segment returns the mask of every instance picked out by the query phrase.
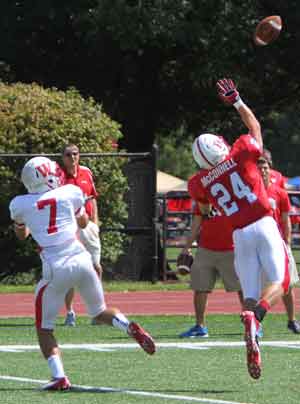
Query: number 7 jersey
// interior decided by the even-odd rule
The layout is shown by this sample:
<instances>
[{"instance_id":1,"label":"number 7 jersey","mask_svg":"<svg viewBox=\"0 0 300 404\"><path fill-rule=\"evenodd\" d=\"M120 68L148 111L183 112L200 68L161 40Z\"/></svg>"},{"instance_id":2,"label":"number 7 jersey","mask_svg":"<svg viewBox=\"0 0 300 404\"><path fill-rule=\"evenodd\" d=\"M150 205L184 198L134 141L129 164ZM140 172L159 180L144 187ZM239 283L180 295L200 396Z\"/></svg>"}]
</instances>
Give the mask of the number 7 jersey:
<instances>
[{"instance_id":1,"label":"number 7 jersey","mask_svg":"<svg viewBox=\"0 0 300 404\"><path fill-rule=\"evenodd\" d=\"M79 187L72 185L66 185L41 194L29 194L17 196L12 200L9 206L12 220L20 224L24 224L28 227L33 238L41 247L50 247L59 245L76 238L77 226L76 215L84 205L85 202L83 193Z\"/></svg>"},{"instance_id":2,"label":"number 7 jersey","mask_svg":"<svg viewBox=\"0 0 300 404\"><path fill-rule=\"evenodd\" d=\"M190 179L188 184L189 192L192 198L204 204L209 202L217 208L221 210L228 219L234 229L242 228L268 215L272 216L272 212L261 174L257 167L257 160L261 154L261 150L255 139L250 135L241 135L233 145L229 155L224 161L212 169L200 171Z\"/></svg>"}]
</instances>

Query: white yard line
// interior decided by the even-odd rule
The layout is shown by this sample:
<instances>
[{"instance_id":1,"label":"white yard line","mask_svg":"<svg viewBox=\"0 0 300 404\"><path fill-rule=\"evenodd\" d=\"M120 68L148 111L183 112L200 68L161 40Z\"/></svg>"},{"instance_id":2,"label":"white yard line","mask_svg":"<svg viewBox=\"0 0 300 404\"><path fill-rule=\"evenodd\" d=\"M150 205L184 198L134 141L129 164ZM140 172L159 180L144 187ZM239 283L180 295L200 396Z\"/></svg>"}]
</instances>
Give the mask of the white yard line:
<instances>
[{"instance_id":1,"label":"white yard line","mask_svg":"<svg viewBox=\"0 0 300 404\"><path fill-rule=\"evenodd\" d=\"M130 390L117 388L107 387L98 387L82 385L72 385L72 390L74 391L102 393L112 392L113 393L121 393L131 395L141 396L154 397L165 399L184 401L197 402L213 404L252 404L250 403L244 403L233 401L228 401L215 399L192 397L194 396L186 396L166 394L151 392ZM5 375L0 375L0 379L4 380L31 383L44 384L48 382L47 380L43 380L17 377Z\"/></svg>"},{"instance_id":2,"label":"white yard line","mask_svg":"<svg viewBox=\"0 0 300 404\"><path fill-rule=\"evenodd\" d=\"M200 341L195 339L190 342L168 342L156 343L157 348L180 349L197 349L204 350L212 348L235 348L244 347L245 343L242 341ZM68 349L79 350L102 351L105 352L120 349L135 349L139 347L137 343L107 343L87 344L83 343L81 344L61 344L60 348L64 350L70 350ZM294 341L260 341L260 346L276 347L281 348L300 349L300 341ZM40 350L38 345L0 345L0 352L19 352Z\"/></svg>"}]
</instances>

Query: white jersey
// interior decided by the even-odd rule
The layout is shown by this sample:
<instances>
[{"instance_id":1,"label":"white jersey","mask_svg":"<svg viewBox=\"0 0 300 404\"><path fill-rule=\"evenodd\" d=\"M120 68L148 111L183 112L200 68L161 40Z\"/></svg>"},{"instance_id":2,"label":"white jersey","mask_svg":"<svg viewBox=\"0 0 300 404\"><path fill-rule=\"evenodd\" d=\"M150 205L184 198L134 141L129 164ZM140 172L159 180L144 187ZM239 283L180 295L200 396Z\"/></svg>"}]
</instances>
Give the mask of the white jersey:
<instances>
[{"instance_id":1,"label":"white jersey","mask_svg":"<svg viewBox=\"0 0 300 404\"><path fill-rule=\"evenodd\" d=\"M9 206L12 220L20 224L24 224L28 227L33 238L41 248L54 247L58 247L76 238L77 226L76 215L85 204L84 195L79 187L69 184L41 194L28 194L14 197Z\"/></svg>"},{"instance_id":2,"label":"white jersey","mask_svg":"<svg viewBox=\"0 0 300 404\"><path fill-rule=\"evenodd\" d=\"M42 249L40 254L43 265L42 278L36 287L35 300L36 328L53 330L57 316L64 303L65 295L71 288L77 287L87 306L88 312L91 317L96 317L106 309L102 285L92 263L91 256L81 243L77 239L76 234L78 229L76 215L80 215L85 203L85 199L82 190L75 185L69 184L41 194L28 194L15 197L9 205L12 220L17 223L26 225L29 229L32 236Z\"/></svg>"}]
</instances>

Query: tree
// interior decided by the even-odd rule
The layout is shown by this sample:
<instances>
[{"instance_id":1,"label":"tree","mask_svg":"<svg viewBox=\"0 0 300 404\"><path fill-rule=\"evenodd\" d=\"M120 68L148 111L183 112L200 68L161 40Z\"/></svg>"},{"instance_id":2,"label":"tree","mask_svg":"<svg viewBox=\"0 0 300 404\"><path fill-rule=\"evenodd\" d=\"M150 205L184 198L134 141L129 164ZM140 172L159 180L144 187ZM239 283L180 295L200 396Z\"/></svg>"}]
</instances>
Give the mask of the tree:
<instances>
[{"instance_id":1,"label":"tree","mask_svg":"<svg viewBox=\"0 0 300 404\"><path fill-rule=\"evenodd\" d=\"M214 84L217 79L229 75L235 79L249 104L254 107L263 124L268 112L284 110L286 104L292 105L298 103L299 83L298 74L300 63L296 50L299 42L300 5L298 1L244 0L136 0L63 0L59 2L26 0L13 1L3 0L0 6L1 25L3 29L1 48L3 59L10 65L18 80L25 82L34 81L63 89L74 85L85 96L91 95L103 104L106 111L121 124L124 137L121 144L131 151L149 151L156 134L174 131L185 125L189 133L197 134L202 128L227 132L230 141L240 129L235 117L228 119L228 111L221 107L215 94ZM280 14L283 19L284 28L279 40L270 46L259 48L253 44L252 37L255 26L260 19L271 14Z\"/></svg>"},{"instance_id":2,"label":"tree","mask_svg":"<svg viewBox=\"0 0 300 404\"><path fill-rule=\"evenodd\" d=\"M13 85L6 85L0 82L0 152L13 153L38 153L45 154L60 151L68 142L77 144L82 152L93 150L93 152L113 152L112 140L118 140L121 136L118 124L110 119L103 111L101 106L91 98L85 101L76 90L72 89L65 92L54 89L46 89L36 84L28 85L18 83ZM9 226L11 222L8 209L9 201L16 195L25 191L20 182L20 171L24 163L24 158L0 159L1 194L0 199L1 218L0 223L0 244L2 265L0 273L0 277L17 272L24 272L40 265L39 260L34 253L36 246L32 243L22 244L16 240ZM120 159L96 159L90 158L84 161L92 170L95 177L96 187L106 198L100 197L99 201L102 226L107 227L121 227L127 217L126 205L123 199L124 193L127 189L127 182L121 170L123 163ZM122 250L123 237L118 233L102 233L104 262L115 262Z\"/></svg>"},{"instance_id":3,"label":"tree","mask_svg":"<svg viewBox=\"0 0 300 404\"><path fill-rule=\"evenodd\" d=\"M191 153L191 146L193 139L192 137L187 135L185 128L181 128L181 130L169 133L168 136L164 135L159 136L158 139L159 153L158 166L159 170L164 171L170 174L183 179L186 180L198 170Z\"/></svg>"},{"instance_id":4,"label":"tree","mask_svg":"<svg viewBox=\"0 0 300 404\"><path fill-rule=\"evenodd\" d=\"M283 11L288 19L297 6L295 0L292 7L285 6L283 1L274 8L269 7L270 2L226 0L196 1L171 0L134 1L116 0L63 0L59 2L37 2L32 0L14 2L2 1L2 22L4 27L3 46L5 60L13 66L19 79L27 81L37 80L49 85L55 85L61 88L72 85L103 100L104 104L124 125L124 129L135 128L133 136L136 142L141 130L147 134L155 129L164 122L176 122L185 113L194 114L211 102L213 83L220 74L233 71L237 76L249 69L256 74L258 69L252 63L256 58L251 41L251 36L256 22L265 10ZM294 12L291 29L298 22ZM268 51L269 55L277 56L275 52Z\"/></svg>"}]
</instances>

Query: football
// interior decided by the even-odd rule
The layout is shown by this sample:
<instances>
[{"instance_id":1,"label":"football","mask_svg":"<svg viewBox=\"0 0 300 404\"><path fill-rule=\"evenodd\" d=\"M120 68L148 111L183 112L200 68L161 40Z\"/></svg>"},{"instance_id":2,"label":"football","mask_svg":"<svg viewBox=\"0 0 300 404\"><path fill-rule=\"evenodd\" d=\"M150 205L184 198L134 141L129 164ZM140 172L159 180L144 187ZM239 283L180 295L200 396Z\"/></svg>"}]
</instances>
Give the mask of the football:
<instances>
[{"instance_id":1,"label":"football","mask_svg":"<svg viewBox=\"0 0 300 404\"><path fill-rule=\"evenodd\" d=\"M256 45L261 46L265 46L276 40L280 33L282 28L282 21L280 16L269 16L260 21L256 27L254 34L254 41Z\"/></svg>"},{"instance_id":2,"label":"football","mask_svg":"<svg viewBox=\"0 0 300 404\"><path fill-rule=\"evenodd\" d=\"M186 275L190 273L190 269L193 263L193 257L191 253L182 253L178 256L177 261L177 269L178 273L182 275Z\"/></svg>"}]
</instances>

